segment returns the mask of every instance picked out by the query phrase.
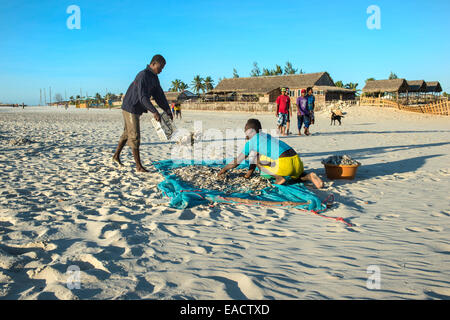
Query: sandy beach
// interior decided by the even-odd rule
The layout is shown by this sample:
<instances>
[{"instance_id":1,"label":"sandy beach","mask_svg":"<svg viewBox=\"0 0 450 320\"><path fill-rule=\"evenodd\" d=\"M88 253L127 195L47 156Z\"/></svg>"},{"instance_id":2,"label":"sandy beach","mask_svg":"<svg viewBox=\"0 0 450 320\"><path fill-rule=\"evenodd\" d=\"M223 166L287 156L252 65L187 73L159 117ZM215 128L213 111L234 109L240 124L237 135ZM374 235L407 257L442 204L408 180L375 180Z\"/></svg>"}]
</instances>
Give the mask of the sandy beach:
<instances>
[{"instance_id":1,"label":"sandy beach","mask_svg":"<svg viewBox=\"0 0 450 320\"><path fill-rule=\"evenodd\" d=\"M307 169L315 171L326 183L326 188L318 191L306 183L322 200L332 193L336 203L325 214L331 217L342 217L354 225L349 227L342 223L299 210L220 204L211 207L206 205L182 210L170 208L156 185L164 179L152 166L151 161L169 159L173 144L158 140L147 113L142 119L141 159L150 173L137 175L130 149L126 146L122 155L123 168L118 168L110 161L124 125L120 109L108 110L46 107L0 108L0 299L450 299L450 118L363 106L347 108L342 126L331 126L328 112L319 112L310 137L292 135L283 139L299 153ZM183 112L183 120L176 120L176 125L191 130L195 121L202 121L203 129L240 129L250 117L260 119L264 129L275 129L275 115L268 114L193 112ZM328 181L321 160L335 154L347 154L362 163L355 180ZM373 265L380 270L380 287L371 289L366 285ZM73 268L79 271L79 288L69 288L68 283ZM297 127L294 119L291 131Z\"/></svg>"}]
</instances>

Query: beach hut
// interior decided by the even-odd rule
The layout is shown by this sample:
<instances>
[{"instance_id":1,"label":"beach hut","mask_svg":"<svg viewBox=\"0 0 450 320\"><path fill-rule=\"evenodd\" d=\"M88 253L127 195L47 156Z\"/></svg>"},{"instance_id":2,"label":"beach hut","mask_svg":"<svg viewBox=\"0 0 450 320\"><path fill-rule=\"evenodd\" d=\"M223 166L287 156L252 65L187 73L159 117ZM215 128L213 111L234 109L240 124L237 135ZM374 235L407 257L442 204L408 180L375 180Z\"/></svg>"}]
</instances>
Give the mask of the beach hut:
<instances>
[{"instance_id":1,"label":"beach hut","mask_svg":"<svg viewBox=\"0 0 450 320\"><path fill-rule=\"evenodd\" d=\"M430 97L433 98L435 100L437 99L442 91L442 88L439 82L440 81L429 81L425 83L426 85L426 95L429 99Z\"/></svg>"},{"instance_id":2,"label":"beach hut","mask_svg":"<svg viewBox=\"0 0 450 320\"><path fill-rule=\"evenodd\" d=\"M407 81L404 79L394 79L390 80L373 80L367 81L365 86L362 91L365 96L369 96L384 97L394 98L398 100L401 96L401 94L408 94L409 88Z\"/></svg>"},{"instance_id":3,"label":"beach hut","mask_svg":"<svg viewBox=\"0 0 450 320\"><path fill-rule=\"evenodd\" d=\"M175 91L176 92L172 91L164 92L164 93L169 104L171 103L182 102L188 100L193 100L197 98L197 96L191 92L186 90L185 90L181 92ZM154 102L154 100L151 101Z\"/></svg>"},{"instance_id":4,"label":"beach hut","mask_svg":"<svg viewBox=\"0 0 450 320\"><path fill-rule=\"evenodd\" d=\"M425 93L427 88L424 80L407 80L408 88L409 86L408 93L408 99L412 99L416 102L420 102L420 97Z\"/></svg>"},{"instance_id":5,"label":"beach hut","mask_svg":"<svg viewBox=\"0 0 450 320\"><path fill-rule=\"evenodd\" d=\"M232 93L236 93L236 100L241 101L274 102L281 92L281 88L288 88L288 94L294 101L300 94L302 89L312 87L316 97L316 104L322 104L329 100L346 99L354 99L356 91L347 89L336 87L330 75L326 72L318 72L320 73L299 74L289 75L267 76L232 78L224 79L212 90L207 94L220 99L225 95Z\"/></svg>"}]
</instances>

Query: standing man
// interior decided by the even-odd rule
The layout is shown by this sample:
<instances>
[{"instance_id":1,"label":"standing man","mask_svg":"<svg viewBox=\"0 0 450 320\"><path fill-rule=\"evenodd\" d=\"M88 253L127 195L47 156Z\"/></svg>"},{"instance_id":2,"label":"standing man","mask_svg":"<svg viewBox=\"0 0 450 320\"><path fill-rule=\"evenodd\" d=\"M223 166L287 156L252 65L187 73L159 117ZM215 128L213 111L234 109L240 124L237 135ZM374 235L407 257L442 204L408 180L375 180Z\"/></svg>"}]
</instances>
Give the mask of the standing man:
<instances>
[{"instance_id":1,"label":"standing man","mask_svg":"<svg viewBox=\"0 0 450 320\"><path fill-rule=\"evenodd\" d=\"M276 100L277 107L276 112L277 122L278 126L278 130L281 135L286 136L286 132L285 132L289 114L290 102L290 98L286 94L286 88L282 88L281 90L281 94Z\"/></svg>"},{"instance_id":2,"label":"standing man","mask_svg":"<svg viewBox=\"0 0 450 320\"><path fill-rule=\"evenodd\" d=\"M303 124L304 126L304 132L306 136L310 135L309 130L310 120L309 116L308 101L306 97L306 91L305 89L301 89L301 96L298 97L296 102L297 106L297 113L298 129L298 133L300 137L301 135L301 130Z\"/></svg>"},{"instance_id":3,"label":"standing man","mask_svg":"<svg viewBox=\"0 0 450 320\"><path fill-rule=\"evenodd\" d=\"M315 117L314 117L315 99L314 94L313 96L313 91L312 87L308 87L307 90L307 97L306 95L308 102L308 108L310 115L310 124L314 124Z\"/></svg>"},{"instance_id":4,"label":"standing man","mask_svg":"<svg viewBox=\"0 0 450 320\"><path fill-rule=\"evenodd\" d=\"M290 120L292 117L292 108L289 102L288 109L288 116L286 124L286 135L289 135L290 133ZM289 88L286 88L286 96L288 96L290 100L290 94Z\"/></svg>"},{"instance_id":5,"label":"standing man","mask_svg":"<svg viewBox=\"0 0 450 320\"><path fill-rule=\"evenodd\" d=\"M115 153L113 157L113 161L121 165L120 154L126 143L131 147L133 156L136 164L136 168L137 172L149 172L141 164L139 148L140 144L140 116L144 113L150 111L155 119L160 122L160 114L150 101L150 97L153 97L159 107L163 109L173 121L173 117L170 108L159 81L158 76L165 66L166 62L163 56L159 55L155 55L145 69L138 73L135 79L130 85L123 100L122 111L125 125L123 133L120 139Z\"/></svg>"}]
</instances>

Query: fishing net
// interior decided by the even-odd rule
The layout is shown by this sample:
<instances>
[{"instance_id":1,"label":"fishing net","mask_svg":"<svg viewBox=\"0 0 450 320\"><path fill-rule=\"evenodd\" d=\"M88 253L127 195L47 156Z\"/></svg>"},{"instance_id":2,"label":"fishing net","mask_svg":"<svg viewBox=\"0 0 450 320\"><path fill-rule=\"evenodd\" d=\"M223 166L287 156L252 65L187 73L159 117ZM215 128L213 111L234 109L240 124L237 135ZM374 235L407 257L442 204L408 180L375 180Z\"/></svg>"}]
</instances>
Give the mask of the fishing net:
<instances>
[{"instance_id":1,"label":"fishing net","mask_svg":"<svg viewBox=\"0 0 450 320\"><path fill-rule=\"evenodd\" d=\"M227 176L220 178L216 175L222 166L231 159L218 161L198 160L185 161L181 160L164 160L153 163L159 172L164 176L165 180L157 185L164 195L170 198L170 206L179 209L191 207L201 204L223 203L246 204L269 206L286 206L310 211L321 212L326 211L326 206L315 194L310 191L301 183L294 183L289 181L284 185L272 184L270 180L254 174L251 179L245 179L243 175L249 165L248 161L242 163L235 169L230 171Z\"/></svg>"}]
</instances>

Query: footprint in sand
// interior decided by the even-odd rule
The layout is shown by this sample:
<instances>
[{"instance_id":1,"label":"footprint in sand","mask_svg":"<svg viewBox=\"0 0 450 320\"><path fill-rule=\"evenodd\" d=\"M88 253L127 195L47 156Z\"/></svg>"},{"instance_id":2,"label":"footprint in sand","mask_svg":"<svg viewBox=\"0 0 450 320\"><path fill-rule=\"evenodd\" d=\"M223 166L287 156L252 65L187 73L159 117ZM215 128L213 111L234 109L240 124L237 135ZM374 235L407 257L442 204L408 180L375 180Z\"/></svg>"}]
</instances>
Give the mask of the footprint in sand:
<instances>
[{"instance_id":1,"label":"footprint in sand","mask_svg":"<svg viewBox=\"0 0 450 320\"><path fill-rule=\"evenodd\" d=\"M254 281L249 277L244 274L240 273L219 273L208 277L224 284L226 293L228 294L231 299L236 299L243 300L241 299L259 300L263 299L264 295L260 287L256 285Z\"/></svg>"},{"instance_id":2,"label":"footprint in sand","mask_svg":"<svg viewBox=\"0 0 450 320\"><path fill-rule=\"evenodd\" d=\"M405 230L413 232L426 232L426 229L425 229L418 227L406 227Z\"/></svg>"},{"instance_id":3,"label":"footprint in sand","mask_svg":"<svg viewBox=\"0 0 450 320\"><path fill-rule=\"evenodd\" d=\"M192 238L196 236L198 233L198 232L191 230L179 230L179 227L173 225L169 225L164 228L166 229L171 233L177 236ZM186 227L188 227L187 225Z\"/></svg>"},{"instance_id":4,"label":"footprint in sand","mask_svg":"<svg viewBox=\"0 0 450 320\"><path fill-rule=\"evenodd\" d=\"M281 230L272 228L270 229L256 229L251 232L249 233L263 236L268 236L280 238L289 237L295 235L293 232L286 230Z\"/></svg>"},{"instance_id":5,"label":"footprint in sand","mask_svg":"<svg viewBox=\"0 0 450 320\"><path fill-rule=\"evenodd\" d=\"M431 227L427 227L426 230L432 232L441 232L445 229L441 226L429 226Z\"/></svg>"}]
</instances>

